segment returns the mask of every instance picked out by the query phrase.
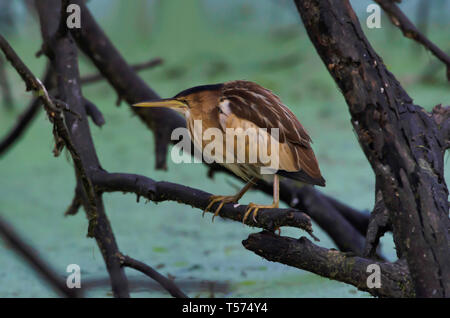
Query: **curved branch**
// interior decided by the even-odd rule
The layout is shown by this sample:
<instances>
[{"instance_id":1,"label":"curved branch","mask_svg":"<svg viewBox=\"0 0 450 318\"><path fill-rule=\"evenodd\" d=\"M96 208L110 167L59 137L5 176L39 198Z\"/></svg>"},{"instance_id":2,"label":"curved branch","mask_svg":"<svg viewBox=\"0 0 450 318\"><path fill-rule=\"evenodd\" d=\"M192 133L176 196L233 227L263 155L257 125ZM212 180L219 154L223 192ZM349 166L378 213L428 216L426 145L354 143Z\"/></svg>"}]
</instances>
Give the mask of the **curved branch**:
<instances>
[{"instance_id":1,"label":"curved branch","mask_svg":"<svg viewBox=\"0 0 450 318\"><path fill-rule=\"evenodd\" d=\"M98 110L97 106L90 101L88 99L84 98L85 110L87 115L91 118L95 125L99 126L100 127L104 125L105 124L105 120L103 115L99 109Z\"/></svg>"},{"instance_id":2,"label":"curved branch","mask_svg":"<svg viewBox=\"0 0 450 318\"><path fill-rule=\"evenodd\" d=\"M132 268L136 270L141 272L157 282L175 298L188 298L188 296L181 291L175 283L171 280L162 275L152 268L144 263L134 259L126 255L120 255L119 257L123 266Z\"/></svg>"},{"instance_id":3,"label":"curved branch","mask_svg":"<svg viewBox=\"0 0 450 318\"><path fill-rule=\"evenodd\" d=\"M297 239L286 237L280 237L266 231L262 231L264 232L252 234L245 240L242 243L244 247L265 258L270 261L278 262L312 272L321 276L353 285L360 290L368 292L374 296L383 297L414 297L414 287L410 276L407 267L399 264L391 263L377 262L373 260L347 254L336 250L323 248L312 243L304 237ZM368 265L378 265L380 269L380 280L381 284L380 288L369 288L367 283L368 277L371 273L368 269Z\"/></svg>"}]
</instances>

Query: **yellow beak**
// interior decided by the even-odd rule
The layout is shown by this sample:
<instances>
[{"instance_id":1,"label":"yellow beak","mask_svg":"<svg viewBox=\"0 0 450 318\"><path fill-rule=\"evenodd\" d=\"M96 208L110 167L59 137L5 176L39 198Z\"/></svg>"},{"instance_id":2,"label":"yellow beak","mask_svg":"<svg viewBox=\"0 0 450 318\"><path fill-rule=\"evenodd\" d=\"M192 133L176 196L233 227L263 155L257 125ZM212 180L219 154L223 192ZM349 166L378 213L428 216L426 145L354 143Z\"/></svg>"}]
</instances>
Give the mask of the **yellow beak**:
<instances>
[{"instance_id":1,"label":"yellow beak","mask_svg":"<svg viewBox=\"0 0 450 318\"><path fill-rule=\"evenodd\" d=\"M131 105L137 107L160 107L176 109L184 109L188 108L188 105L184 102L177 99L170 98L166 99L163 99L151 101L143 102Z\"/></svg>"}]
</instances>

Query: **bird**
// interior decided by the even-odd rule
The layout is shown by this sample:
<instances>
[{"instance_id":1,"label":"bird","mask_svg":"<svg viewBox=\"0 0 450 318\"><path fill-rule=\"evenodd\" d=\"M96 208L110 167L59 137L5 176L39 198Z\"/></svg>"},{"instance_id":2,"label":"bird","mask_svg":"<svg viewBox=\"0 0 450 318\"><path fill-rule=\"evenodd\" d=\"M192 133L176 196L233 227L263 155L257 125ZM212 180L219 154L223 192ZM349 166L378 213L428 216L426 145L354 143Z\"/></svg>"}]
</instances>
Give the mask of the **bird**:
<instances>
[{"instance_id":1,"label":"bird","mask_svg":"<svg viewBox=\"0 0 450 318\"><path fill-rule=\"evenodd\" d=\"M182 91L171 98L145 101L132 105L136 107L159 107L170 108L184 115L189 133L195 147L203 151L204 156L208 144L204 137L205 132L211 129L218 134L219 145L209 155L208 159L212 160L226 168L247 182L243 188L234 195L212 195L209 199L209 203L204 210L203 214L218 203L213 218L218 215L223 206L227 203L237 203L247 191L261 179L273 181L273 204L265 205L249 203L242 219L244 223L252 213L255 223L257 214L260 209L279 208L279 176L299 181L304 184L325 186L325 180L322 176L317 159L311 146L312 141L309 134L291 110L283 104L280 98L269 90L254 82L243 80L235 80L222 83L196 86ZM268 148L265 154L276 155L276 165L266 160L262 160L261 151L264 147ZM245 140L239 146L236 140L241 137ZM234 143L229 146L228 141L233 139ZM245 153L239 158L237 152Z\"/></svg>"}]
</instances>

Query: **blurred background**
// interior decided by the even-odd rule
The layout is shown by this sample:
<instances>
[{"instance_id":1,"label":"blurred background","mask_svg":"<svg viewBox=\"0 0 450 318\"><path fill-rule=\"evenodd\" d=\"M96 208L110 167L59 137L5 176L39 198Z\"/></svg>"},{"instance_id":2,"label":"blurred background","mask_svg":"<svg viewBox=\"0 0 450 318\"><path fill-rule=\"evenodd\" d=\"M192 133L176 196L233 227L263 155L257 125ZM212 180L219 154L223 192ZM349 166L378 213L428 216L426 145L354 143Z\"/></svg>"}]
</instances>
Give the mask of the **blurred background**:
<instances>
[{"instance_id":1,"label":"blurred background","mask_svg":"<svg viewBox=\"0 0 450 318\"><path fill-rule=\"evenodd\" d=\"M290 107L310 133L327 187L321 190L353 207L368 212L374 203L374 176L352 130L347 105L309 40L292 0L133 0L92 0L87 3L98 22L130 64L143 62L155 57L164 58L164 64L139 73L161 97L169 97L184 89L197 85L243 79L254 81L272 90ZM190 297L371 297L352 286L322 278L316 275L280 264L269 262L243 248L241 243L250 233L258 231L238 223L219 219L212 223L210 214L202 218L200 210L170 202L156 204L142 200L137 204L135 195L104 194L106 210L122 252L153 266L166 275L170 275ZM75 183L72 165L67 156L52 157L53 141L50 124L42 110L20 141L0 159L0 213L27 239L65 280L67 264L80 265L82 287L89 287L86 297L112 297L109 281L103 260L94 240L86 238L87 220L83 211L72 217L62 216L73 198ZM84 95L95 103L104 114L107 123L101 128L91 125L97 151L103 166L106 170L142 174L155 179L180 183L218 194L232 194L241 185L235 178L218 173L213 180L206 178L207 168L200 164L175 164L169 160L168 171L154 171L153 136L124 103L116 108L116 92L104 81L82 87ZM450 92L443 64L421 46L406 38L388 20L382 11L381 29L368 29L364 24L369 14L365 10L372 1L354 0L352 4L372 45L415 102L428 110L438 104L450 105ZM35 53L40 49L41 39L37 17L27 6L28 1L0 0L0 31L36 75L44 74L45 57L36 58ZM58 296L0 239L0 297L51 297ZM409 18L434 42L446 52L450 51L450 0L409 0L400 5ZM11 107L0 107L0 135L5 135L32 98L15 71L8 65L5 69L12 96ZM166 297L166 293L140 273L126 268L131 284L131 295L135 297ZM272 202L270 197L252 190L240 202ZM383 237L383 251L390 260L396 259L391 236ZM96 69L80 53L80 67L82 75L96 73ZM335 244L315 225L313 230L320 239L319 245L331 248ZM306 234L298 229L282 228L282 235L299 237ZM449 181L450 171L447 167L446 176Z\"/></svg>"}]
</instances>

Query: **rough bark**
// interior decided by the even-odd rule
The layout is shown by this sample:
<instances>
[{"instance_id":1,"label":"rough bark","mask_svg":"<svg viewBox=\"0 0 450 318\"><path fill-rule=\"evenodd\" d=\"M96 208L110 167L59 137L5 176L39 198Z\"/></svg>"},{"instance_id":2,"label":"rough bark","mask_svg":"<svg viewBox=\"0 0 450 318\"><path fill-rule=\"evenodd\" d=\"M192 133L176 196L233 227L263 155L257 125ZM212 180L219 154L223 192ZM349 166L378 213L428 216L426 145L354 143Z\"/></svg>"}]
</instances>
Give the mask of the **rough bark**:
<instances>
[{"instance_id":1,"label":"rough bark","mask_svg":"<svg viewBox=\"0 0 450 318\"><path fill-rule=\"evenodd\" d=\"M211 194L200 190L174 183L162 181L158 182L144 176L132 174L116 173L98 172L93 178L93 183L99 191L112 192L118 191L132 193L146 198L155 202L168 201L174 201L192 206L204 210L208 205ZM300 228L308 232L313 238L311 221L308 215L293 209L261 209L256 218L256 223L252 218L248 218L245 223L248 225L263 228L272 231L281 226L288 226ZM224 205L219 214L222 217L242 222L244 214L248 207L244 205L229 203ZM215 204L209 212L213 213L214 209L219 204Z\"/></svg>"},{"instance_id":2,"label":"rough bark","mask_svg":"<svg viewBox=\"0 0 450 318\"><path fill-rule=\"evenodd\" d=\"M66 103L80 118L72 114L66 114L65 121L74 147L79 150L80 160L86 169L83 176L78 170L75 177L89 184L90 180L89 175L101 168L92 139L86 115L86 110L79 83L79 74L77 56L77 49L74 41L69 33L60 30L61 2L57 0L35 1L38 10L46 55L50 58L54 70L57 76L57 85L60 99ZM104 209L102 197L94 192L92 186L83 188L83 202L90 224L89 234L95 238L103 257L111 279L113 294L118 297L129 297L128 283L123 269L117 256L119 251L114 235Z\"/></svg>"},{"instance_id":3,"label":"rough bark","mask_svg":"<svg viewBox=\"0 0 450 318\"><path fill-rule=\"evenodd\" d=\"M291 266L306 270L328 278L350 284L377 297L414 297L414 287L410 278L407 266L403 266L399 264L379 262L373 260L360 257L338 251L317 246L304 237L297 239L286 237L278 237L271 233L267 232L263 232L250 235L247 239L242 242L244 247L271 261L278 262ZM380 288L369 288L367 281L371 272L368 272L368 267L375 264L380 267L381 278L380 279L381 284Z\"/></svg>"},{"instance_id":4,"label":"rough bark","mask_svg":"<svg viewBox=\"0 0 450 318\"><path fill-rule=\"evenodd\" d=\"M357 134L361 145L374 171L382 193L384 202L392 220L394 238L398 253L405 255L414 284L416 295L420 297L450 297L450 256L449 243L448 192L443 173L443 146L437 126L430 115L414 103L393 75L389 72L364 35L357 18L348 1L312 0L296 0L296 4L309 36L323 62L341 90L349 107L353 126Z\"/></svg>"}]
</instances>

